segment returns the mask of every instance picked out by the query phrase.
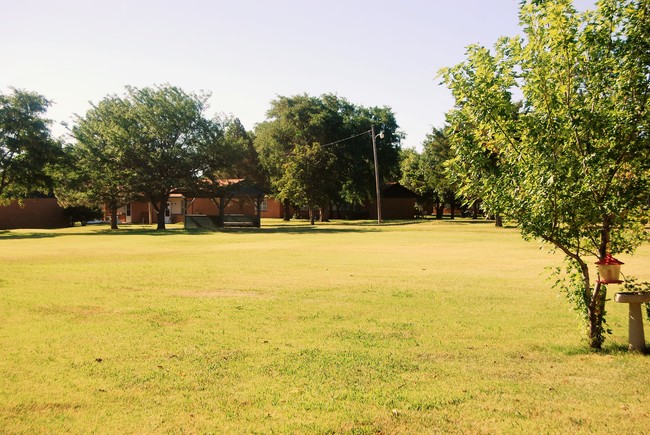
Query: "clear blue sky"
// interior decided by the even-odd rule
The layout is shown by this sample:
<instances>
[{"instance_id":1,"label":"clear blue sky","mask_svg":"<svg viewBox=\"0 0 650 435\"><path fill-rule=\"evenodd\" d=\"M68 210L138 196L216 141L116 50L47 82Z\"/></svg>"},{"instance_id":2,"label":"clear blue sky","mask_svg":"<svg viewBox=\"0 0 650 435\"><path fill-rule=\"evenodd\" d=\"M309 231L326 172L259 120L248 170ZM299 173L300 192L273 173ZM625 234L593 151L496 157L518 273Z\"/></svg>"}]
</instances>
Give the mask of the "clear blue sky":
<instances>
[{"instance_id":1,"label":"clear blue sky","mask_svg":"<svg viewBox=\"0 0 650 435\"><path fill-rule=\"evenodd\" d=\"M212 94L208 116L221 111L239 117L248 130L264 120L271 100L280 95L335 93L355 104L392 107L401 128L407 135L403 147L418 147L432 127L441 127L453 102L449 93L436 78L437 69L462 61L466 45L476 43L491 46L499 36L518 34L518 0L185 0L181 1L157 0L0 0L0 91L8 93L10 86L39 92L55 102L47 115L57 123L71 121L73 114L83 115L92 103L111 93L123 94L125 85L141 87L165 83L179 86L188 91L208 91ZM65 130L55 124L52 130L59 136ZM594 3L588 0L578 0L577 6Z\"/></svg>"}]
</instances>

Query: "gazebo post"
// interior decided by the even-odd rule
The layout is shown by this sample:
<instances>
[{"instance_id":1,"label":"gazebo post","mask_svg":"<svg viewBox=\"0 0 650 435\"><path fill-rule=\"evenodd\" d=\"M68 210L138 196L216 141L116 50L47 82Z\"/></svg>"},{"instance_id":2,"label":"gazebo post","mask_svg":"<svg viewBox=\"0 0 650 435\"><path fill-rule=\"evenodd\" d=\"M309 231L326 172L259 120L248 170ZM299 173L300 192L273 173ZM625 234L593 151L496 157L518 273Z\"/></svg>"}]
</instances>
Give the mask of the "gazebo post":
<instances>
[{"instance_id":1,"label":"gazebo post","mask_svg":"<svg viewBox=\"0 0 650 435\"><path fill-rule=\"evenodd\" d=\"M220 198L219 205L219 226L222 228L226 227L225 226L225 221L224 223L225 217L225 203L223 193Z\"/></svg>"},{"instance_id":2,"label":"gazebo post","mask_svg":"<svg viewBox=\"0 0 650 435\"><path fill-rule=\"evenodd\" d=\"M258 193L257 200L257 225L256 225L259 229L261 226L261 207L263 200L263 195L259 195Z\"/></svg>"}]
</instances>

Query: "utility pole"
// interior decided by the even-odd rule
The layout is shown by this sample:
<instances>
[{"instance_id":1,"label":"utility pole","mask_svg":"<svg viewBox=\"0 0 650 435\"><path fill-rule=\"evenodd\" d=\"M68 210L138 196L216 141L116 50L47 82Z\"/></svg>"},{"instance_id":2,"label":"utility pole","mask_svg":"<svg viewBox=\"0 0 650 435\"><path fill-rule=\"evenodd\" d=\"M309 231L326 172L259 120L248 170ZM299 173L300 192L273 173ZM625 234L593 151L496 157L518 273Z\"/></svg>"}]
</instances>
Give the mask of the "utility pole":
<instances>
[{"instance_id":1,"label":"utility pole","mask_svg":"<svg viewBox=\"0 0 650 435\"><path fill-rule=\"evenodd\" d=\"M375 128L373 124L371 127L372 144L373 146L374 168L375 172L376 192L377 216L377 222L380 226L382 222L381 209L381 192L379 178L378 164L378 160L376 142ZM378 136L383 137L383 131Z\"/></svg>"}]
</instances>

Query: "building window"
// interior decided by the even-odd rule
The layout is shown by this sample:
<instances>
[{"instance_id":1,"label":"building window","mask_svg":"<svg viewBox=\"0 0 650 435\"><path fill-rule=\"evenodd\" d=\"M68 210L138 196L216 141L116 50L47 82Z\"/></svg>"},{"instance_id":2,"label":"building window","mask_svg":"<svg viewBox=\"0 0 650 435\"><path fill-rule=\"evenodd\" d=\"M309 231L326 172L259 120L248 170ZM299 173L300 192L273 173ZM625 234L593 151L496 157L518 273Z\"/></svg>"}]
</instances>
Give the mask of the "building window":
<instances>
[{"instance_id":1,"label":"building window","mask_svg":"<svg viewBox=\"0 0 650 435\"><path fill-rule=\"evenodd\" d=\"M128 203L126 206L126 216L131 216L131 203Z\"/></svg>"},{"instance_id":2,"label":"building window","mask_svg":"<svg viewBox=\"0 0 650 435\"><path fill-rule=\"evenodd\" d=\"M261 202L260 209L261 212L265 212L268 211L268 201L265 197Z\"/></svg>"}]
</instances>

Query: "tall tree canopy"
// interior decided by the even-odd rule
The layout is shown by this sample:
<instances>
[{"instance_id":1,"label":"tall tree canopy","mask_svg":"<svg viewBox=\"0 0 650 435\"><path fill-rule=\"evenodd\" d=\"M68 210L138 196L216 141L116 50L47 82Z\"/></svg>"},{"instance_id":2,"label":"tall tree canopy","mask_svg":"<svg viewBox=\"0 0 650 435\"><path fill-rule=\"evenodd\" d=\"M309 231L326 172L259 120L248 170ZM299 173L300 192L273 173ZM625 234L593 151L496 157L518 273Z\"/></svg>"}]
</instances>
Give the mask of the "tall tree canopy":
<instances>
[{"instance_id":1,"label":"tall tree canopy","mask_svg":"<svg viewBox=\"0 0 650 435\"><path fill-rule=\"evenodd\" d=\"M278 198L295 204L324 210L328 204L343 203L360 204L374 195L374 170L371 138L369 132L372 125L384 132L384 139L377 141L380 172L385 179L398 173L398 158L400 135L394 115L389 108L367 108L351 104L346 100L330 94L319 97L304 95L277 98L271 102L271 108L267 113L268 120L257 126L255 144L262 165L269 175L271 186ZM312 173L321 175L308 177L306 169ZM321 173L309 165L318 165Z\"/></svg>"},{"instance_id":2,"label":"tall tree canopy","mask_svg":"<svg viewBox=\"0 0 650 435\"><path fill-rule=\"evenodd\" d=\"M282 165L283 175L277 182L278 196L287 199L294 204L307 207L310 213L310 221L313 225L315 220L314 210L319 207L323 208L336 194L335 190L339 183L335 168L336 156L332 151L324 148L317 142L311 145L296 147Z\"/></svg>"},{"instance_id":3,"label":"tall tree canopy","mask_svg":"<svg viewBox=\"0 0 650 435\"><path fill-rule=\"evenodd\" d=\"M127 170L129 163L126 159L125 145L131 142L130 131L133 127L129 117L130 103L117 96L108 96L89 110L84 118L78 118L73 130L73 134L77 141L76 145L66 147L65 152L66 156L58 172L57 189L57 197L66 206L108 207L111 216L111 228L118 229L117 209L136 198L136 193L130 183L131 177Z\"/></svg>"},{"instance_id":4,"label":"tall tree canopy","mask_svg":"<svg viewBox=\"0 0 650 435\"><path fill-rule=\"evenodd\" d=\"M44 116L50 103L45 97L33 92L14 89L10 94L0 94L0 202L12 198L21 198L36 190L45 190L49 191L52 187L52 181L47 168L56 162L61 153L61 145L51 137L48 120Z\"/></svg>"},{"instance_id":5,"label":"tall tree canopy","mask_svg":"<svg viewBox=\"0 0 650 435\"><path fill-rule=\"evenodd\" d=\"M458 161L465 169L461 176L466 184L480 183L489 178L491 187L482 200L488 211L500 211L516 221L525 237L542 239L566 255L569 272L561 282L586 322L590 347L599 349L604 341L606 286L592 279L589 266L594 260L603 260L607 253L631 253L646 237L643 224L648 218L648 191L650 175L650 115L648 109L650 90L650 1L599 0L596 10L578 14L569 0L543 1L522 1L520 16L524 37L500 38L493 51L477 46L468 47L466 62L440 72L456 98L456 108L448 117L455 130L452 140ZM521 109L513 110L512 92L522 97Z\"/></svg>"},{"instance_id":6,"label":"tall tree canopy","mask_svg":"<svg viewBox=\"0 0 650 435\"><path fill-rule=\"evenodd\" d=\"M431 209L431 200L433 193L429 186L427 185L424 174L424 168L422 162L422 156L415 148L405 148L400 151L400 170L401 174L400 183L417 194L418 196L417 202L420 208L424 211Z\"/></svg>"},{"instance_id":7,"label":"tall tree canopy","mask_svg":"<svg viewBox=\"0 0 650 435\"><path fill-rule=\"evenodd\" d=\"M85 162L96 167L97 172L109 170L100 180L103 184L102 190L121 196L121 192L130 192L150 201L157 214L158 229L165 229L165 212L170 194L177 189L194 189L201 178L214 171L220 170L229 160L221 153L227 153L220 124L204 116L208 95L188 93L176 87L164 85L141 89L128 87L126 97L109 96L88 112L85 118L80 118L74 131L83 155L88 157Z\"/></svg>"},{"instance_id":8,"label":"tall tree canopy","mask_svg":"<svg viewBox=\"0 0 650 435\"><path fill-rule=\"evenodd\" d=\"M256 150L254 146L254 132L246 130L244 126L238 118L231 116L222 115L214 119L220 124L224 134L224 141L229 150L225 155L228 161L225 165L222 171L217 171L221 178L231 178L246 179L247 181L260 187L267 188L269 183L267 174L262 167Z\"/></svg>"},{"instance_id":9,"label":"tall tree canopy","mask_svg":"<svg viewBox=\"0 0 650 435\"><path fill-rule=\"evenodd\" d=\"M457 188L453 175L449 170L448 165L453 156L446 128L439 129L434 127L426 137L422 144L423 149L421 154L414 150L403 154L401 162L402 184L417 193L424 209L433 209L436 219L442 219L445 205L449 204L451 211L451 218L455 218L456 205L458 201Z\"/></svg>"},{"instance_id":10,"label":"tall tree canopy","mask_svg":"<svg viewBox=\"0 0 650 435\"><path fill-rule=\"evenodd\" d=\"M425 176L427 183L431 188L433 192L433 199L436 212L436 218L441 219L444 209L445 204L449 204L451 211L451 217L454 218L457 198L456 186L452 178L449 173L447 165L452 156L451 147L446 131L442 129L433 128L431 133L428 133L423 143L423 165L426 169Z\"/></svg>"}]
</instances>

